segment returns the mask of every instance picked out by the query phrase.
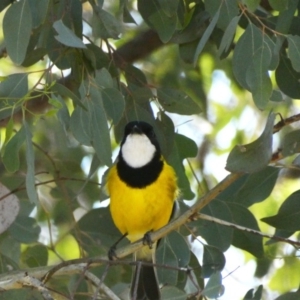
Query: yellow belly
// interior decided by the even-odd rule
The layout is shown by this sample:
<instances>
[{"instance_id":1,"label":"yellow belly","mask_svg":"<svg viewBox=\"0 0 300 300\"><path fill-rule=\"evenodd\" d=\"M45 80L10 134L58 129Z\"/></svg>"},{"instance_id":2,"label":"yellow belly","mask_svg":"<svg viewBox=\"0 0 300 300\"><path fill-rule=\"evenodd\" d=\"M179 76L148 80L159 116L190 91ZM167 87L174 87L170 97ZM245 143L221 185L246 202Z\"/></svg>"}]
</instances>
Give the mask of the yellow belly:
<instances>
[{"instance_id":1,"label":"yellow belly","mask_svg":"<svg viewBox=\"0 0 300 300\"><path fill-rule=\"evenodd\" d=\"M164 167L157 180L152 184L144 188L134 188L130 187L120 180L117 174L116 166L112 167L108 174L107 183L106 187L110 197L110 209L113 220L116 226L122 234L128 233L127 238L132 242L142 238L146 232L159 229L169 222L177 190L176 183L176 176L173 169L164 162Z\"/></svg>"}]
</instances>

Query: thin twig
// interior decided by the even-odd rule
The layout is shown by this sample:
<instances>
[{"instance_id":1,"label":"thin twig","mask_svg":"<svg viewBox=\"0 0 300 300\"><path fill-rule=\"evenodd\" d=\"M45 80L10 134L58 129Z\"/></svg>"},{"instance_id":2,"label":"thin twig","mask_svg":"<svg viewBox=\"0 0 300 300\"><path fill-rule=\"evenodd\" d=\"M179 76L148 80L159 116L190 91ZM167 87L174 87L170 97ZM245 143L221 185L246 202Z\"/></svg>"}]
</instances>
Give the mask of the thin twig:
<instances>
[{"instance_id":1,"label":"thin twig","mask_svg":"<svg viewBox=\"0 0 300 300\"><path fill-rule=\"evenodd\" d=\"M287 243L293 245L291 246L300 247L300 242L291 240L287 238L284 238L279 236L271 235L249 228L238 225L237 224L222 220L205 214L199 213L196 215L201 219L207 220L215 223L234 228L235 229L248 232L257 235L274 240Z\"/></svg>"}]
</instances>

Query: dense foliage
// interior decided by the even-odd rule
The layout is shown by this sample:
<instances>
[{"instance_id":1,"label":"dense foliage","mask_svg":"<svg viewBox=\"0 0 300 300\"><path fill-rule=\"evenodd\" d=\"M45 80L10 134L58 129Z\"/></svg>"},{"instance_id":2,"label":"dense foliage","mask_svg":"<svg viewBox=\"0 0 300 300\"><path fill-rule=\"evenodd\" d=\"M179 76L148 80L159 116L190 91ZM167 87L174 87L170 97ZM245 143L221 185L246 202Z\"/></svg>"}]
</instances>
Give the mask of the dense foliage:
<instances>
[{"instance_id":1,"label":"dense foliage","mask_svg":"<svg viewBox=\"0 0 300 300\"><path fill-rule=\"evenodd\" d=\"M1 0L0 7L3 33L1 37L0 66L1 181L0 186L0 299L126 299L131 278L131 256L116 262L107 262L107 250L120 236L110 217L107 198L101 184L104 171L112 165L125 123L137 119L151 123L155 128L164 156L176 171L180 191L179 204L180 210L175 221L160 235L166 235L161 241L157 253L158 274L161 282L163 299L175 298L220 299L298 299L300 282L298 254L300 222L300 196L299 183L300 153L299 105L295 99L300 99L300 0L121 0L117 1L91 0ZM122 258L135 251L124 241L117 255Z\"/></svg>"}]
</instances>

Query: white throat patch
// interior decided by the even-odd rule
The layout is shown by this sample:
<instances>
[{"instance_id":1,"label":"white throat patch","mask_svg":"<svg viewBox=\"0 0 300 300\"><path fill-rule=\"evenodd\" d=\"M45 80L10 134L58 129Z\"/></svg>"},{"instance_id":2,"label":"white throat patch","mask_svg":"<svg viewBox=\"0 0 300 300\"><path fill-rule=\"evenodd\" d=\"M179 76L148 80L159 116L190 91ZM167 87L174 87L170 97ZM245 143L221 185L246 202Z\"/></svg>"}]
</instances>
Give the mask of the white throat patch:
<instances>
[{"instance_id":1,"label":"white throat patch","mask_svg":"<svg viewBox=\"0 0 300 300\"><path fill-rule=\"evenodd\" d=\"M133 168L137 168L142 167L149 163L152 159L156 151L156 149L149 139L145 134L131 134L127 136L127 137L121 149L123 158L128 165Z\"/></svg>"}]
</instances>

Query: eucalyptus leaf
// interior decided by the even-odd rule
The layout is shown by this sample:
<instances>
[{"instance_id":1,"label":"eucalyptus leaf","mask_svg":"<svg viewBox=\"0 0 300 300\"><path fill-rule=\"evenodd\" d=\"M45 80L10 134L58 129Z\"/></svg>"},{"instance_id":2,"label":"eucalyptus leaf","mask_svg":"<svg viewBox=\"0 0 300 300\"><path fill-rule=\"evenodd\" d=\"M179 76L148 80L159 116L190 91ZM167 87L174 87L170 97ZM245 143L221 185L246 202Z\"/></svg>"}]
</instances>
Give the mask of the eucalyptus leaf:
<instances>
[{"instance_id":1,"label":"eucalyptus leaf","mask_svg":"<svg viewBox=\"0 0 300 300\"><path fill-rule=\"evenodd\" d=\"M244 297L243 300L261 300L263 291L263 287L261 284L257 289L255 292L254 289L249 290Z\"/></svg>"},{"instance_id":2,"label":"eucalyptus leaf","mask_svg":"<svg viewBox=\"0 0 300 300\"><path fill-rule=\"evenodd\" d=\"M200 235L207 241L208 245L213 246L222 251L226 251L230 246L232 242L233 234L233 229L229 227L216 223L208 221L200 220L200 225L198 230ZM216 199L211 202L202 209L201 212L202 213L225 221L232 222L232 217L231 212L228 206L224 201L220 201Z\"/></svg>"},{"instance_id":3,"label":"eucalyptus leaf","mask_svg":"<svg viewBox=\"0 0 300 300\"><path fill-rule=\"evenodd\" d=\"M28 0L22 0L24 1L19 1L10 6L6 12L3 19L3 29L4 37L8 53L13 62L19 65L24 61L26 54L27 47L29 43L32 27L32 19L31 12Z\"/></svg>"},{"instance_id":4,"label":"eucalyptus leaf","mask_svg":"<svg viewBox=\"0 0 300 300\"><path fill-rule=\"evenodd\" d=\"M203 261L202 270L202 277L206 278L210 277L217 271L222 271L225 265L226 260L224 254L218 248L208 245L204 245Z\"/></svg>"},{"instance_id":5,"label":"eucalyptus leaf","mask_svg":"<svg viewBox=\"0 0 300 300\"><path fill-rule=\"evenodd\" d=\"M77 48L86 49L86 47L85 45L80 38L77 37L74 32L67 27L62 21L63 20L58 20L53 23L53 27L54 27L58 34L55 37L59 42L67 46Z\"/></svg>"},{"instance_id":6,"label":"eucalyptus leaf","mask_svg":"<svg viewBox=\"0 0 300 300\"><path fill-rule=\"evenodd\" d=\"M260 231L256 220L252 213L246 208L238 204L228 202L228 205L232 214L234 223L235 223L246 228L248 228L244 230L234 230L233 239L232 245L239 248L247 251L257 257L262 257L264 253L262 239L262 237L251 232L251 228L257 231ZM248 229L249 227L250 231L246 230Z\"/></svg>"},{"instance_id":7,"label":"eucalyptus leaf","mask_svg":"<svg viewBox=\"0 0 300 300\"><path fill-rule=\"evenodd\" d=\"M170 266L176 268L178 268L179 263L178 262L176 254L174 251L167 238L165 238L160 241L159 246L156 251L156 260L157 264ZM175 285L177 284L178 276L178 271L174 270L170 270L166 268L159 268L157 269L157 273L159 280L159 282L163 282L167 283L171 285Z\"/></svg>"},{"instance_id":8,"label":"eucalyptus leaf","mask_svg":"<svg viewBox=\"0 0 300 300\"><path fill-rule=\"evenodd\" d=\"M166 111L180 114L185 115L190 115L200 113L201 111L200 107L193 100L193 99L183 92L181 91L169 88L158 88L157 91L157 96L159 101L162 106Z\"/></svg>"},{"instance_id":9,"label":"eucalyptus leaf","mask_svg":"<svg viewBox=\"0 0 300 300\"><path fill-rule=\"evenodd\" d=\"M296 153L299 153L300 151L300 130L296 130L291 132L290 132L284 136L282 143L282 155L285 157L290 156Z\"/></svg>"},{"instance_id":10,"label":"eucalyptus leaf","mask_svg":"<svg viewBox=\"0 0 300 300\"><path fill-rule=\"evenodd\" d=\"M276 183L280 170L280 169L275 167L267 166L267 167L257 172L250 174L244 184L240 187L235 196L228 201L232 201L238 203L247 207L264 200L271 194Z\"/></svg>"},{"instance_id":11,"label":"eucalyptus leaf","mask_svg":"<svg viewBox=\"0 0 300 300\"><path fill-rule=\"evenodd\" d=\"M18 241L22 243L28 244L30 243L37 242L41 229L37 223L36 224L36 220L30 217L24 216L18 216L15 221L9 228L8 230L11 236Z\"/></svg>"},{"instance_id":12,"label":"eucalyptus leaf","mask_svg":"<svg viewBox=\"0 0 300 300\"><path fill-rule=\"evenodd\" d=\"M118 39L121 32L121 26L118 20L112 15L108 12L98 7L97 6L93 12L92 25L93 33L94 37L97 37L105 39L110 38Z\"/></svg>"},{"instance_id":13,"label":"eucalyptus leaf","mask_svg":"<svg viewBox=\"0 0 300 300\"><path fill-rule=\"evenodd\" d=\"M202 36L197 46L194 57L194 65L196 65L199 56L204 48L204 47L209 39L218 21L220 14L220 10L218 10L215 14L206 30Z\"/></svg>"},{"instance_id":14,"label":"eucalyptus leaf","mask_svg":"<svg viewBox=\"0 0 300 300\"><path fill-rule=\"evenodd\" d=\"M165 286L161 289L161 293L162 299L166 299L181 300L185 300L186 298L186 293L183 291L175 287L171 286Z\"/></svg>"},{"instance_id":15,"label":"eucalyptus leaf","mask_svg":"<svg viewBox=\"0 0 300 300\"><path fill-rule=\"evenodd\" d=\"M240 16L235 16L230 22L227 27L222 38L218 51L218 55L221 56L223 52L227 52L229 48L233 41L233 39L235 35L236 29L240 19Z\"/></svg>"},{"instance_id":16,"label":"eucalyptus leaf","mask_svg":"<svg viewBox=\"0 0 300 300\"><path fill-rule=\"evenodd\" d=\"M222 296L224 292L224 287L222 284L222 277L220 272L215 272L209 279L203 291L202 292L203 295L208 297L210 298L214 298L214 299Z\"/></svg>"},{"instance_id":17,"label":"eucalyptus leaf","mask_svg":"<svg viewBox=\"0 0 300 300\"><path fill-rule=\"evenodd\" d=\"M290 195L283 203L280 207L277 214L275 216L267 217L260 219L264 222L278 229L284 230L287 231L296 231L300 230L300 190L298 190Z\"/></svg>"},{"instance_id":18,"label":"eucalyptus leaf","mask_svg":"<svg viewBox=\"0 0 300 300\"><path fill-rule=\"evenodd\" d=\"M293 67L296 72L300 72L300 37L298 36L291 35L287 35L288 45L288 55L291 61Z\"/></svg>"},{"instance_id":19,"label":"eucalyptus leaf","mask_svg":"<svg viewBox=\"0 0 300 300\"><path fill-rule=\"evenodd\" d=\"M111 75L106 68L101 68L101 69L96 71L95 78L96 83L97 81L98 87L105 88L113 88L114 86L113 80Z\"/></svg>"},{"instance_id":20,"label":"eucalyptus leaf","mask_svg":"<svg viewBox=\"0 0 300 300\"><path fill-rule=\"evenodd\" d=\"M28 93L28 74L24 73L17 73L8 76L5 80L0 83L0 120L1 120L11 115L15 110L19 109L19 107L22 103L21 99Z\"/></svg>"},{"instance_id":21,"label":"eucalyptus leaf","mask_svg":"<svg viewBox=\"0 0 300 300\"><path fill-rule=\"evenodd\" d=\"M48 250L46 246L42 245L33 245L35 246L28 247L22 254L22 259L26 264L27 266L32 268L36 267L45 266L47 265L48 257Z\"/></svg>"},{"instance_id":22,"label":"eucalyptus leaf","mask_svg":"<svg viewBox=\"0 0 300 300\"><path fill-rule=\"evenodd\" d=\"M271 5L273 9L279 11L283 11L287 9L288 8L288 4L289 0L269 0L269 4Z\"/></svg>"},{"instance_id":23,"label":"eucalyptus leaf","mask_svg":"<svg viewBox=\"0 0 300 300\"><path fill-rule=\"evenodd\" d=\"M275 114L270 113L264 130L260 137L255 141L249 144L245 145L238 145L233 148L228 157L226 167L227 170L233 172L242 172L251 173L256 172L262 169L268 165L272 156L272 146L273 126L275 118Z\"/></svg>"},{"instance_id":24,"label":"eucalyptus leaf","mask_svg":"<svg viewBox=\"0 0 300 300\"><path fill-rule=\"evenodd\" d=\"M197 149L195 152L196 145L193 141L186 137L179 134L175 134L175 142L172 151L168 157L167 161L174 169L176 173L178 182L178 186L184 199L190 200L195 196L191 189L187 176L186 176L182 161L187 157L186 154L193 156L196 155ZM192 147L186 147L188 143Z\"/></svg>"},{"instance_id":25,"label":"eucalyptus leaf","mask_svg":"<svg viewBox=\"0 0 300 300\"><path fill-rule=\"evenodd\" d=\"M32 134L30 131L29 126L25 120L24 119L23 124L25 129L26 139L26 161L27 165L26 182L26 190L29 198L32 203L38 204L38 196L35 185L35 158L33 146L32 141Z\"/></svg>"},{"instance_id":26,"label":"eucalyptus leaf","mask_svg":"<svg viewBox=\"0 0 300 300\"><path fill-rule=\"evenodd\" d=\"M260 0L242 0L242 1L247 7L251 12L255 12L255 11L258 7L260 3Z\"/></svg>"},{"instance_id":27,"label":"eucalyptus leaf","mask_svg":"<svg viewBox=\"0 0 300 300\"><path fill-rule=\"evenodd\" d=\"M174 9L174 5L176 5L176 0L173 4L168 5L168 10L167 12L164 4L162 8L159 2L161 0L138 0L138 9L141 15L147 24L157 32L159 36L163 43L168 42L172 37L176 29L177 23L177 12L175 13Z\"/></svg>"},{"instance_id":28,"label":"eucalyptus leaf","mask_svg":"<svg viewBox=\"0 0 300 300\"><path fill-rule=\"evenodd\" d=\"M123 96L117 89L113 88L106 88L102 90L101 89L101 93L105 110L108 116L112 119L114 124L117 124L121 118L123 114L125 107L125 102Z\"/></svg>"},{"instance_id":29,"label":"eucalyptus leaf","mask_svg":"<svg viewBox=\"0 0 300 300\"><path fill-rule=\"evenodd\" d=\"M218 1L220 0L207 0L209 1L205 1L205 8L210 14L212 18L213 15L214 17L218 10L220 13L217 24L220 29L225 30L233 18L239 14L239 10L238 3L234 0Z\"/></svg>"},{"instance_id":30,"label":"eucalyptus leaf","mask_svg":"<svg viewBox=\"0 0 300 300\"><path fill-rule=\"evenodd\" d=\"M6 145L5 148L3 158L3 163L5 167L8 171L13 173L19 170L20 165L19 152L21 147L25 141L26 139L26 135L24 125L9 141Z\"/></svg>"},{"instance_id":31,"label":"eucalyptus leaf","mask_svg":"<svg viewBox=\"0 0 300 300\"><path fill-rule=\"evenodd\" d=\"M275 72L276 81L278 86L283 93L292 98L300 99L300 87L299 83L300 77L300 72L295 71L290 60L286 57L282 55L280 59L279 65Z\"/></svg>"}]
</instances>

